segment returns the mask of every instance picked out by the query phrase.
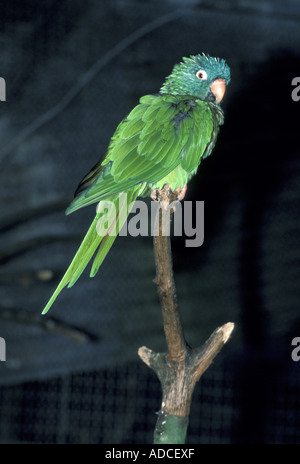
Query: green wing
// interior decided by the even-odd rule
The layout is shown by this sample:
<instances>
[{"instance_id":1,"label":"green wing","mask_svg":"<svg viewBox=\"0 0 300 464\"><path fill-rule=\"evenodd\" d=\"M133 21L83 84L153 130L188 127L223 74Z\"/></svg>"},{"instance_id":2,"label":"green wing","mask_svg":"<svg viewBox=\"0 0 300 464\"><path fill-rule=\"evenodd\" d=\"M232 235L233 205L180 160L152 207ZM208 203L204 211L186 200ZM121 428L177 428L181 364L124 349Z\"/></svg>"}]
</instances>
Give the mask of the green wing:
<instances>
[{"instance_id":1,"label":"green wing","mask_svg":"<svg viewBox=\"0 0 300 464\"><path fill-rule=\"evenodd\" d=\"M77 190L77 195L66 212L70 213L84 206L97 202L114 194L125 191L141 183L154 184L165 177L181 164L184 170L190 173L198 166L201 158L212 139L214 124L214 119L210 104L187 96L155 95L146 95L140 99L139 103L120 124L111 140L105 159L97 164L83 180Z\"/></svg>"}]
</instances>

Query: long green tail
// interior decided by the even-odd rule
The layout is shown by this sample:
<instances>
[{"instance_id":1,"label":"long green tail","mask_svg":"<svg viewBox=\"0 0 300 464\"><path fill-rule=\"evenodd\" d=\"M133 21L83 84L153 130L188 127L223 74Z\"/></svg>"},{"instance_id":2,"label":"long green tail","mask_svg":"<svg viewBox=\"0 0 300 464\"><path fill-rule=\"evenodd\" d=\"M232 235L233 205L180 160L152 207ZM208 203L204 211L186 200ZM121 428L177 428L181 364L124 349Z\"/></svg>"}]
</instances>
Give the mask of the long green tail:
<instances>
[{"instance_id":1,"label":"long green tail","mask_svg":"<svg viewBox=\"0 0 300 464\"><path fill-rule=\"evenodd\" d=\"M133 204L137 197L139 192L139 187L134 187L126 192L127 196L125 201L119 201L119 195L115 195L105 200L114 203L114 208L109 209L104 219L111 225L108 231L105 235L99 235L99 221L103 216L104 212L97 212L95 217L76 254L58 286L47 304L41 314L46 314L64 287L72 287L76 282L97 250L98 250L93 262L92 268L90 272L90 277L94 277L114 242L118 232L124 224L131 209L128 205Z\"/></svg>"}]
</instances>

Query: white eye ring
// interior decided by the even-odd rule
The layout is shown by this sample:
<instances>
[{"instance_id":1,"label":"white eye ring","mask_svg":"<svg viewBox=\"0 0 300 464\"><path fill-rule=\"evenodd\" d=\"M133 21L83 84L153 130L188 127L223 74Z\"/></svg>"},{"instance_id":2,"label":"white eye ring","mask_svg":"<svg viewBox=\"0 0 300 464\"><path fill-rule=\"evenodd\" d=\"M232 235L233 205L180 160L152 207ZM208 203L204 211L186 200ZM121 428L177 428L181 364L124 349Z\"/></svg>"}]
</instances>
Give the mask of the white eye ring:
<instances>
[{"instance_id":1,"label":"white eye ring","mask_svg":"<svg viewBox=\"0 0 300 464\"><path fill-rule=\"evenodd\" d=\"M207 74L205 70L200 70L196 73L196 77L201 80L207 80Z\"/></svg>"}]
</instances>

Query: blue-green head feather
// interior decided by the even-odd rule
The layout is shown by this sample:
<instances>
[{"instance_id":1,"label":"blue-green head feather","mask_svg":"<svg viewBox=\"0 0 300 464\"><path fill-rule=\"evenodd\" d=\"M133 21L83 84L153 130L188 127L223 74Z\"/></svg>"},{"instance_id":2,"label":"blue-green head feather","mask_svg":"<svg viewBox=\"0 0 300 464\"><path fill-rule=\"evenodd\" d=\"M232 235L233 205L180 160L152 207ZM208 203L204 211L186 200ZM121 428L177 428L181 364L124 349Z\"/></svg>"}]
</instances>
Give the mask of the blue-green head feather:
<instances>
[{"instance_id":1,"label":"blue-green head feather","mask_svg":"<svg viewBox=\"0 0 300 464\"><path fill-rule=\"evenodd\" d=\"M223 82L224 90L230 79L230 69L224 59L215 58L204 54L200 54L194 56L184 57L180 63L175 65L171 73L166 79L159 92L163 94L184 95L189 95L203 100L220 102L222 100L216 95L215 88L215 82L219 83Z\"/></svg>"}]
</instances>

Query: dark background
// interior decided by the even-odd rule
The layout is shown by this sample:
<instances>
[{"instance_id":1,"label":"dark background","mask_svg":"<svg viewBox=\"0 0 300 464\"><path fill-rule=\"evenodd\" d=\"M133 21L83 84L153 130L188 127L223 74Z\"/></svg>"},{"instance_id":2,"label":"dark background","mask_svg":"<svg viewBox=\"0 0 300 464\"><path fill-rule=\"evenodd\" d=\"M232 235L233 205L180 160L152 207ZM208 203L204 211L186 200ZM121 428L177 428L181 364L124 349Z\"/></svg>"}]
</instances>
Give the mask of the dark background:
<instances>
[{"instance_id":1,"label":"dark background","mask_svg":"<svg viewBox=\"0 0 300 464\"><path fill-rule=\"evenodd\" d=\"M300 443L300 363L291 361L292 339L300 334L299 301L299 152L300 102L293 102L291 80L300 74L300 10L297 0L229 1L156 1L2 0L0 20L0 74L7 82L6 102L0 102L0 265L0 336L6 338L7 360L0 363L0 443L150 443L161 398L160 386L155 374L140 361L136 352L141 345L164 351L165 344L158 298L153 280L155 273L151 238L118 238L95 279L89 279L87 271L71 290L64 290L47 316L39 315L73 256L96 210L93 206L66 217L63 212L80 180L102 155L117 124L145 94L157 92L167 74L181 57L204 52L227 59L233 75L224 100L225 121L212 157L206 160L189 186L187 199L205 201L205 240L202 248L185 248L184 237L172 239L175 276L185 334L190 346L200 346L215 328L229 321L236 323L233 336L195 388L187 443Z\"/></svg>"}]
</instances>

